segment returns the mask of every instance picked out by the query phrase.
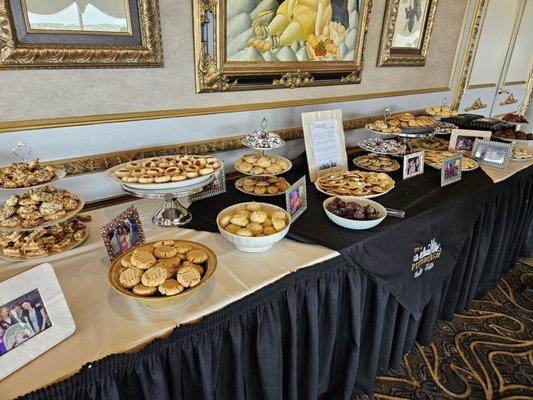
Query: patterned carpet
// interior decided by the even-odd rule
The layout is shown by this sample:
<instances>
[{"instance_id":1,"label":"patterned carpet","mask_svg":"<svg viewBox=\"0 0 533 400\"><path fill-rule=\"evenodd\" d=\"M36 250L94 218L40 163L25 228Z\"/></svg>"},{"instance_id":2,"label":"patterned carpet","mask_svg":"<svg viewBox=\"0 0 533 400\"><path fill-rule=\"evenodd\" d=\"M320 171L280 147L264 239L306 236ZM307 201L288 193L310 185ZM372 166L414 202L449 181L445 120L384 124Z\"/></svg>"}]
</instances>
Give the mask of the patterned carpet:
<instances>
[{"instance_id":1,"label":"patterned carpet","mask_svg":"<svg viewBox=\"0 0 533 400\"><path fill-rule=\"evenodd\" d=\"M528 259L527 264L521 263L504 275L497 286L484 299L473 302L471 309L466 315L456 315L452 322L439 322L431 345L425 348L417 344L413 350L405 357L402 366L377 380L374 400L390 400L503 399L511 400L526 399L533 399L533 294L527 294L524 290L526 280L533 286L533 263Z\"/></svg>"}]
</instances>

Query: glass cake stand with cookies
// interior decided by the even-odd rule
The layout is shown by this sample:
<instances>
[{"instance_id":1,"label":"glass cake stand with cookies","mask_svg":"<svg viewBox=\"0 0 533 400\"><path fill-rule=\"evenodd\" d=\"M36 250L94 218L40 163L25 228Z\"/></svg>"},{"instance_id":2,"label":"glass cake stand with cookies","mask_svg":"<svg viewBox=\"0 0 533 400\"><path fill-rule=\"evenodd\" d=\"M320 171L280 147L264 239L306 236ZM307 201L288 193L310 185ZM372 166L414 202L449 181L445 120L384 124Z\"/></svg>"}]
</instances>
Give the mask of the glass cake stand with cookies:
<instances>
[{"instance_id":1,"label":"glass cake stand with cookies","mask_svg":"<svg viewBox=\"0 0 533 400\"><path fill-rule=\"evenodd\" d=\"M263 119L260 131L257 131L247 135L242 139L241 144L254 150L253 152L242 157L235 163L235 169L246 176L237 180L235 183L236 188L243 193L259 196L275 196L283 194L289 189L290 185L285 178L278 176L287 172L292 168L292 164L290 160L284 157L266 154L265 151L277 149L282 147L286 144L275 132L265 132L267 124L266 119Z\"/></svg>"}]
</instances>

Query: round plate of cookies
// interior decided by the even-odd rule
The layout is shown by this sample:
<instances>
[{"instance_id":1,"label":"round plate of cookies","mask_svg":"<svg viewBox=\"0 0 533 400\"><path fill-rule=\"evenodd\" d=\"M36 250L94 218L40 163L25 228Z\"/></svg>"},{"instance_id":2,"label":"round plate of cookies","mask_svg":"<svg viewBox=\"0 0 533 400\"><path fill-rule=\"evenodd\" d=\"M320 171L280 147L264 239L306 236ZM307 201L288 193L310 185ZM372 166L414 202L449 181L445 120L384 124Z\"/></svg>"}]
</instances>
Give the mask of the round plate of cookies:
<instances>
[{"instance_id":1,"label":"round plate of cookies","mask_svg":"<svg viewBox=\"0 0 533 400\"><path fill-rule=\"evenodd\" d=\"M0 205L0 230L5 232L28 231L46 227L57 224L75 216L80 212L84 205L83 199L78 195L63 189L47 186L27 191L20 194L14 194L7 198L5 202Z\"/></svg>"},{"instance_id":2,"label":"round plate of cookies","mask_svg":"<svg viewBox=\"0 0 533 400\"><path fill-rule=\"evenodd\" d=\"M366 198L374 198L386 194L395 187L395 182L388 174L381 172L349 171L330 174L320 177L315 181L315 185L318 191L331 196L356 196Z\"/></svg>"},{"instance_id":3,"label":"round plate of cookies","mask_svg":"<svg viewBox=\"0 0 533 400\"><path fill-rule=\"evenodd\" d=\"M112 262L108 272L108 278L112 287L121 294L145 302L151 303L156 302L165 303L177 301L201 287L211 278L217 266L217 259L213 251L206 246L196 242L183 240L163 240L140 245L131 249Z\"/></svg>"},{"instance_id":4,"label":"round plate of cookies","mask_svg":"<svg viewBox=\"0 0 533 400\"><path fill-rule=\"evenodd\" d=\"M442 167L442 163L444 159L452 156L458 154L450 151L443 151L425 150L424 162L431 167L440 170ZM479 168L479 163L473 159L468 157L463 156L461 160L461 171L466 172L474 170Z\"/></svg>"},{"instance_id":5,"label":"round plate of cookies","mask_svg":"<svg viewBox=\"0 0 533 400\"><path fill-rule=\"evenodd\" d=\"M355 165L366 170L378 172L390 172L395 171L401 168L400 164L395 160L387 156L370 153L368 154L356 157L353 161Z\"/></svg>"},{"instance_id":6,"label":"round plate of cookies","mask_svg":"<svg viewBox=\"0 0 533 400\"><path fill-rule=\"evenodd\" d=\"M273 177L245 177L238 179L235 183L236 188L243 193L260 196L275 196L283 194L289 189L290 185L283 177L271 176Z\"/></svg>"},{"instance_id":7,"label":"round plate of cookies","mask_svg":"<svg viewBox=\"0 0 533 400\"><path fill-rule=\"evenodd\" d=\"M246 175L255 176L270 176L282 174L290 170L292 167L291 161L286 158L279 156L271 156L259 154L247 154L235 163L236 170Z\"/></svg>"},{"instance_id":8,"label":"round plate of cookies","mask_svg":"<svg viewBox=\"0 0 533 400\"><path fill-rule=\"evenodd\" d=\"M42 165L37 158L27 163L14 163L4 168L0 168L0 189L8 191L14 191L19 192L23 189L37 188L49 184L65 177L67 172L62 168L57 168L47 165Z\"/></svg>"},{"instance_id":9,"label":"round plate of cookies","mask_svg":"<svg viewBox=\"0 0 533 400\"><path fill-rule=\"evenodd\" d=\"M113 182L135 189L156 190L168 189L184 187L197 184L209 180L210 176L212 175L222 167L222 163L216 158L211 156L187 155L179 156L167 156L143 159L124 163L107 170L105 176Z\"/></svg>"}]
</instances>

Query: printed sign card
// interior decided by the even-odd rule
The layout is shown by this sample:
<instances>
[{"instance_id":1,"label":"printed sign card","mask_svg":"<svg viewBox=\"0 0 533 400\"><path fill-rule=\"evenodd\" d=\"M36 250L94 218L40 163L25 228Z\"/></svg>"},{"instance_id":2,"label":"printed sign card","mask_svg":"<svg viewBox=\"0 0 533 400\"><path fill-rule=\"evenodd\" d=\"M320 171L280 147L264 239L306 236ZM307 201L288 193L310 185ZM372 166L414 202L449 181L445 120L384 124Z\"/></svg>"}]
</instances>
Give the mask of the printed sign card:
<instances>
[{"instance_id":1,"label":"printed sign card","mask_svg":"<svg viewBox=\"0 0 533 400\"><path fill-rule=\"evenodd\" d=\"M286 210L290 215L293 223L301 214L306 211L307 207L306 176L303 176L288 189L286 193Z\"/></svg>"},{"instance_id":2,"label":"printed sign card","mask_svg":"<svg viewBox=\"0 0 533 400\"><path fill-rule=\"evenodd\" d=\"M348 170L345 142L341 110L326 111L305 113L302 114L302 119L308 164L311 181L313 182L319 177L328 173Z\"/></svg>"}]
</instances>

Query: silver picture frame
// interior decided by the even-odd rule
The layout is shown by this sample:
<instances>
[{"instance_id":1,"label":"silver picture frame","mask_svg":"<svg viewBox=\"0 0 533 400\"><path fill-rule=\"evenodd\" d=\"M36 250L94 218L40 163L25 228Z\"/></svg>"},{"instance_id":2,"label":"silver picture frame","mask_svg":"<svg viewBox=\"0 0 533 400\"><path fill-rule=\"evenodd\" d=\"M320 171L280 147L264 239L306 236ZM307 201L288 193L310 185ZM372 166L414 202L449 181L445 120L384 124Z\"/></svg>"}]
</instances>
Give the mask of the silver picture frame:
<instances>
[{"instance_id":1,"label":"silver picture frame","mask_svg":"<svg viewBox=\"0 0 533 400\"><path fill-rule=\"evenodd\" d=\"M471 157L477 161L481 165L504 169L506 169L512 156L515 143L507 143L477 139L476 139L472 148Z\"/></svg>"}]
</instances>

